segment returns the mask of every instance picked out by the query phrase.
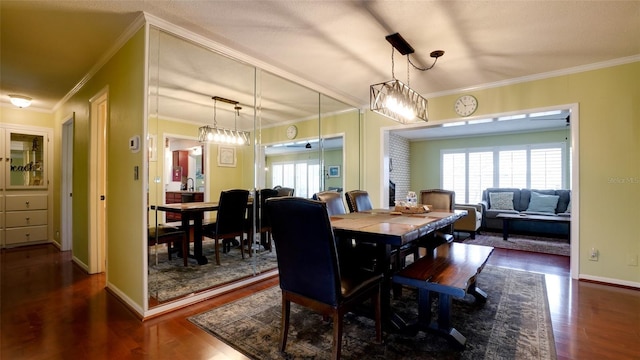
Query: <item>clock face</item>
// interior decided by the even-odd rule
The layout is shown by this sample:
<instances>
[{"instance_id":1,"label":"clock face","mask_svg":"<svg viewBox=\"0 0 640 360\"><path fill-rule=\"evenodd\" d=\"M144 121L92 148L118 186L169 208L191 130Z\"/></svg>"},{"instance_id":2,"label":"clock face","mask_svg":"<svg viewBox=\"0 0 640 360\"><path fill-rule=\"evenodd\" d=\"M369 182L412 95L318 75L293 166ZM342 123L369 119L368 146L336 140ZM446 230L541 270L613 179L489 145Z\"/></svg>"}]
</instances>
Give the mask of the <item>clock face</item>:
<instances>
[{"instance_id":1,"label":"clock face","mask_svg":"<svg viewBox=\"0 0 640 360\"><path fill-rule=\"evenodd\" d=\"M292 125L288 127L286 131L286 135L288 139L292 139L296 137L298 129L297 128L295 125Z\"/></svg>"},{"instance_id":2,"label":"clock face","mask_svg":"<svg viewBox=\"0 0 640 360\"><path fill-rule=\"evenodd\" d=\"M457 114L461 116L469 116L474 113L478 106L478 102L476 98L470 95L463 95L456 100L454 108Z\"/></svg>"}]
</instances>

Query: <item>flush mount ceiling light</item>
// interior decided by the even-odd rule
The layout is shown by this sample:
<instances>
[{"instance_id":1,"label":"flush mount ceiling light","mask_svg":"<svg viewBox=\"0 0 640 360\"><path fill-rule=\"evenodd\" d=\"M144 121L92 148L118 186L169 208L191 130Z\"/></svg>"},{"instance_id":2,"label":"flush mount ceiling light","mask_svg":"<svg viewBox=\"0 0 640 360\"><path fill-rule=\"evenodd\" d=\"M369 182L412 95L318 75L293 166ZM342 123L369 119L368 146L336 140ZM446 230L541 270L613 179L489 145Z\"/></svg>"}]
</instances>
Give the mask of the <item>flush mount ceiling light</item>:
<instances>
[{"instance_id":1,"label":"flush mount ceiling light","mask_svg":"<svg viewBox=\"0 0 640 360\"><path fill-rule=\"evenodd\" d=\"M213 96L214 103L213 124L213 128L207 125L199 128L198 140L203 143L205 142L234 145L250 145L250 132L242 131L237 130L237 119L240 115L239 112L242 108L238 105L238 101L228 99L216 96ZM220 101L234 106L234 130L228 129L217 127L217 102Z\"/></svg>"},{"instance_id":2,"label":"flush mount ceiling light","mask_svg":"<svg viewBox=\"0 0 640 360\"><path fill-rule=\"evenodd\" d=\"M32 100L30 97L19 95L15 95L11 94L13 95L9 95L11 103L15 106L19 107L20 108L25 108L31 105Z\"/></svg>"},{"instance_id":3,"label":"flush mount ceiling light","mask_svg":"<svg viewBox=\"0 0 640 360\"><path fill-rule=\"evenodd\" d=\"M434 67L438 58L444 55L444 51L438 50L431 52L430 56L435 59L432 65L426 68L421 68L413 64L408 56L414 52L414 49L405 41L399 33L386 36L386 40L392 45L392 80L376 84L370 85L370 109L375 112L388 117L403 124L414 122L418 119L424 121L428 121L427 105L427 100L409 86L409 64L415 69L421 71L425 71ZM405 84L395 78L394 67L394 54L395 50L407 56L407 83Z\"/></svg>"}]
</instances>

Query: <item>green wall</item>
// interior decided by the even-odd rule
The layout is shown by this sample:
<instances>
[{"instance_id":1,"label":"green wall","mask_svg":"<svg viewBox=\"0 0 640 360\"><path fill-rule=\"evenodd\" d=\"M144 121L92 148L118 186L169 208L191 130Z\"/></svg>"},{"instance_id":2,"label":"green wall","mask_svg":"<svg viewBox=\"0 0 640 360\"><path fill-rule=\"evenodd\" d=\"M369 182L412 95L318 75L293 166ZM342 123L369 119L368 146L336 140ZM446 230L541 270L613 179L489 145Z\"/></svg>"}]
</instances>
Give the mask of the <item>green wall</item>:
<instances>
[{"instance_id":1,"label":"green wall","mask_svg":"<svg viewBox=\"0 0 640 360\"><path fill-rule=\"evenodd\" d=\"M410 143L410 149L411 189L420 189L439 188L441 176L440 157L440 150L517 145L526 144L553 143L565 143L567 155L569 151L570 141L570 131L568 127L566 130L562 130L493 136L489 136L467 137L455 139L447 139L423 141L415 141ZM566 172L568 175L570 169L567 167Z\"/></svg>"},{"instance_id":2,"label":"green wall","mask_svg":"<svg viewBox=\"0 0 640 360\"><path fill-rule=\"evenodd\" d=\"M108 87L107 162L107 238L106 242L107 264L107 286L132 301L132 306L142 309L146 300L143 295L144 284L143 255L144 245L141 241L146 235L145 220L146 187L143 183L144 176L134 181L134 167L138 166L141 173L144 168L142 151L133 154L128 147L128 139L136 134L144 139L145 32L141 29L121 47L113 57L66 102L54 113L57 122L56 131L60 132L67 115L75 112L73 178L73 256L82 263L89 265L89 170L92 165L89 158L90 148L90 99L104 89ZM55 204L53 208L58 212L59 204ZM54 172L60 174L59 165Z\"/></svg>"}]
</instances>

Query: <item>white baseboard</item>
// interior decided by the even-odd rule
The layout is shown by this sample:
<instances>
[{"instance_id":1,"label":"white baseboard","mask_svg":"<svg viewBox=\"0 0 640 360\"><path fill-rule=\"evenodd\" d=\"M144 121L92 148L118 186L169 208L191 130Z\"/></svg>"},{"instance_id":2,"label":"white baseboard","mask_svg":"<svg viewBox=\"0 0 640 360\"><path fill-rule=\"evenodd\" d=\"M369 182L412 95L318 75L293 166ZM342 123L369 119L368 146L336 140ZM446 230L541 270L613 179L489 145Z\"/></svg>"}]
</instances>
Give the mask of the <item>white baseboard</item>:
<instances>
[{"instance_id":1,"label":"white baseboard","mask_svg":"<svg viewBox=\"0 0 640 360\"><path fill-rule=\"evenodd\" d=\"M607 284L618 285L635 288L640 289L640 283L638 282L627 281L623 280L603 277L588 275L584 274L580 274L578 278L586 280L594 281Z\"/></svg>"}]
</instances>

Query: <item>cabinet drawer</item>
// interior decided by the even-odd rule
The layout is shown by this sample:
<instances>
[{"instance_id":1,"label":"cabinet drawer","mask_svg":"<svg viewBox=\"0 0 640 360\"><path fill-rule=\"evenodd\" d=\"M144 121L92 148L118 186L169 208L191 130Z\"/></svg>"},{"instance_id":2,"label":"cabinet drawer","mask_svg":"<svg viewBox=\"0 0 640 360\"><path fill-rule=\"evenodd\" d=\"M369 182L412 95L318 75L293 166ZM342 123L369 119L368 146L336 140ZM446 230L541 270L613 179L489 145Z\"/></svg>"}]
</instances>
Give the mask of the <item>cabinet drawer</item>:
<instances>
[{"instance_id":1,"label":"cabinet drawer","mask_svg":"<svg viewBox=\"0 0 640 360\"><path fill-rule=\"evenodd\" d=\"M40 241L47 241L47 226L45 225L43 226L35 226L31 227L17 228L7 229L5 234L6 238L6 244L8 245L17 244Z\"/></svg>"},{"instance_id":2,"label":"cabinet drawer","mask_svg":"<svg viewBox=\"0 0 640 360\"><path fill-rule=\"evenodd\" d=\"M6 226L7 228L28 226L45 225L47 224L47 210L35 210L31 211L6 212Z\"/></svg>"},{"instance_id":3,"label":"cabinet drawer","mask_svg":"<svg viewBox=\"0 0 640 360\"><path fill-rule=\"evenodd\" d=\"M34 210L42 210L47 209L47 197L46 193L41 195L8 195L5 197L6 207L6 211Z\"/></svg>"}]
</instances>

